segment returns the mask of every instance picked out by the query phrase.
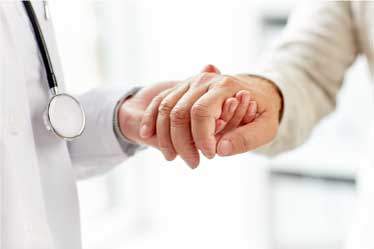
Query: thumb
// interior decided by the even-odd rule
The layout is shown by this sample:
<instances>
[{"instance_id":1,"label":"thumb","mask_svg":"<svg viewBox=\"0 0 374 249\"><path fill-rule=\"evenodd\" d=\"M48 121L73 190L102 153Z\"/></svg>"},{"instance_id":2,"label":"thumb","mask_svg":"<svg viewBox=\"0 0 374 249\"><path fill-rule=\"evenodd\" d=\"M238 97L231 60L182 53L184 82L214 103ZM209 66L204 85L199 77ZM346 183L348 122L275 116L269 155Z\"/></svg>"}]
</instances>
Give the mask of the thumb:
<instances>
[{"instance_id":1,"label":"thumb","mask_svg":"<svg viewBox=\"0 0 374 249\"><path fill-rule=\"evenodd\" d=\"M242 153L250 151L255 149L270 142L275 136L277 132L278 123L261 116L253 122L243 126L237 128L223 135L219 140L217 146L217 151L218 155L223 156L228 156Z\"/></svg>"},{"instance_id":2,"label":"thumb","mask_svg":"<svg viewBox=\"0 0 374 249\"><path fill-rule=\"evenodd\" d=\"M220 70L216 67L214 65L208 64L210 65L205 66L203 70L202 69L203 74L204 72L207 73L212 73L221 74Z\"/></svg>"}]
</instances>

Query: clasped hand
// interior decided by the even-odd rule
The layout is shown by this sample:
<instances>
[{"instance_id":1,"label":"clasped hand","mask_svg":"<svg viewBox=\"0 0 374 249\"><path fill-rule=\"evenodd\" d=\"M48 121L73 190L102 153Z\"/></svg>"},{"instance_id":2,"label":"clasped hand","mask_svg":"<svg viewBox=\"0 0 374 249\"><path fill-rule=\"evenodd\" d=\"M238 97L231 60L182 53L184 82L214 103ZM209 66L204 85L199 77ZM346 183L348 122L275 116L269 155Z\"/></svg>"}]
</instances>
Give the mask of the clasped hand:
<instances>
[{"instance_id":1,"label":"clasped hand","mask_svg":"<svg viewBox=\"0 0 374 249\"><path fill-rule=\"evenodd\" d=\"M137 94L123 103L119 111L119 120L121 130L126 137L139 143L147 144L158 148L163 154L167 160L173 160L178 155L192 168L196 168L199 163L199 151L210 160L217 154L221 156L228 156L253 150L268 143L275 137L279 124L279 118L282 105L282 100L278 90L272 83L262 78L251 76L230 76L222 75L214 66L207 66L201 74L190 78L182 82L170 82L160 83L143 89Z\"/></svg>"}]
</instances>

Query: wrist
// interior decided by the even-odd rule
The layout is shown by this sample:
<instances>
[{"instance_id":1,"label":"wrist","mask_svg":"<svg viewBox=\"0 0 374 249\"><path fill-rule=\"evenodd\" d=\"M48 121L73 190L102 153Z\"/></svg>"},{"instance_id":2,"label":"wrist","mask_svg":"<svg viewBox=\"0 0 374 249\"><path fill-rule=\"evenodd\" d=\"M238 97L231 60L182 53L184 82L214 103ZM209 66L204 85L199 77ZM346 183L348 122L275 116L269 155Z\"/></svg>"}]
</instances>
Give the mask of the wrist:
<instances>
[{"instance_id":1,"label":"wrist","mask_svg":"<svg viewBox=\"0 0 374 249\"><path fill-rule=\"evenodd\" d=\"M122 102L119 106L117 116L118 114L118 124L119 130L121 134L124 139L129 141L130 142L135 142L136 138L134 130L134 128L133 130L135 118L134 111L131 104L131 96L123 101Z\"/></svg>"},{"instance_id":2,"label":"wrist","mask_svg":"<svg viewBox=\"0 0 374 249\"><path fill-rule=\"evenodd\" d=\"M265 84L269 89L269 92L272 92L271 96L272 96L274 100L275 110L278 114L278 119L280 124L281 121L283 116L283 110L284 102L282 93L276 83L271 80L264 77L257 76L260 80L261 78L261 83Z\"/></svg>"},{"instance_id":3,"label":"wrist","mask_svg":"<svg viewBox=\"0 0 374 249\"><path fill-rule=\"evenodd\" d=\"M115 128L117 133L121 139L128 143L136 143L136 137L137 131L133 128L136 127L136 123L139 118L136 118L137 109L133 107L136 106L133 102L136 101L136 97L138 93L141 88L134 88L129 92L119 101L115 110L116 120Z\"/></svg>"}]
</instances>

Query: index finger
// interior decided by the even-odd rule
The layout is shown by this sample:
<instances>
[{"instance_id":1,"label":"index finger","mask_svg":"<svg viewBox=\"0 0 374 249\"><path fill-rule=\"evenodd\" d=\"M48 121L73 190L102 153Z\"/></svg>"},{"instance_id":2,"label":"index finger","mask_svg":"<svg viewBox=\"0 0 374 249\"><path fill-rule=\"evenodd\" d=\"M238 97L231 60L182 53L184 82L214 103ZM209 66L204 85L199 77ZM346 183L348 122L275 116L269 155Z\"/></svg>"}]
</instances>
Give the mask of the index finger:
<instances>
[{"instance_id":1,"label":"index finger","mask_svg":"<svg viewBox=\"0 0 374 249\"><path fill-rule=\"evenodd\" d=\"M222 106L225 100L233 95L237 91L234 89L221 88L217 87L211 89L197 100L191 109L191 130L193 139L197 148L202 151L206 155L216 155L216 140L215 136L216 120L220 117L221 111Z\"/></svg>"}]
</instances>

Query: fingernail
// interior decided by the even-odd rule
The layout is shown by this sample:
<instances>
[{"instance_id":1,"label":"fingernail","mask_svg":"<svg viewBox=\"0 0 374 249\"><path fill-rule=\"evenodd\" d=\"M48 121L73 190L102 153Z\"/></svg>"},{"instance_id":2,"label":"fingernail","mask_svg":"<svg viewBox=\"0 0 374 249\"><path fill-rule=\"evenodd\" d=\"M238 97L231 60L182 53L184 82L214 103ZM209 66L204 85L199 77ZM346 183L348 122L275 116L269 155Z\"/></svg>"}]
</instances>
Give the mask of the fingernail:
<instances>
[{"instance_id":1,"label":"fingernail","mask_svg":"<svg viewBox=\"0 0 374 249\"><path fill-rule=\"evenodd\" d=\"M143 138L147 138L149 135L150 130L148 126L147 125L143 125L141 128L140 132L140 136Z\"/></svg>"},{"instance_id":2,"label":"fingernail","mask_svg":"<svg viewBox=\"0 0 374 249\"><path fill-rule=\"evenodd\" d=\"M163 155L167 161L171 161L175 159L176 155L174 153L167 151L162 151Z\"/></svg>"},{"instance_id":3,"label":"fingernail","mask_svg":"<svg viewBox=\"0 0 374 249\"><path fill-rule=\"evenodd\" d=\"M230 104L229 111L231 113L235 111L238 105L238 102L234 102Z\"/></svg>"},{"instance_id":4,"label":"fingernail","mask_svg":"<svg viewBox=\"0 0 374 249\"><path fill-rule=\"evenodd\" d=\"M195 160L197 161L193 160L189 160L187 161L188 160L185 161L191 169L193 169L197 168L197 167L199 163L199 161Z\"/></svg>"},{"instance_id":5,"label":"fingernail","mask_svg":"<svg viewBox=\"0 0 374 249\"><path fill-rule=\"evenodd\" d=\"M232 144L231 142L227 140L224 140L220 142L217 149L219 155L222 156L226 156L231 154L232 152Z\"/></svg>"},{"instance_id":6,"label":"fingernail","mask_svg":"<svg viewBox=\"0 0 374 249\"><path fill-rule=\"evenodd\" d=\"M215 157L216 151L217 142L214 138L213 140L208 140L201 144L200 150L203 154L203 155L209 159L211 159Z\"/></svg>"},{"instance_id":7,"label":"fingernail","mask_svg":"<svg viewBox=\"0 0 374 249\"><path fill-rule=\"evenodd\" d=\"M213 159L215 156L215 154L210 152L206 152L202 151L202 152L206 158L211 159Z\"/></svg>"}]
</instances>

